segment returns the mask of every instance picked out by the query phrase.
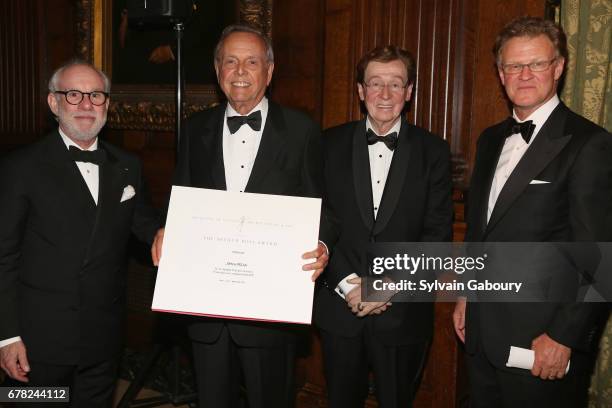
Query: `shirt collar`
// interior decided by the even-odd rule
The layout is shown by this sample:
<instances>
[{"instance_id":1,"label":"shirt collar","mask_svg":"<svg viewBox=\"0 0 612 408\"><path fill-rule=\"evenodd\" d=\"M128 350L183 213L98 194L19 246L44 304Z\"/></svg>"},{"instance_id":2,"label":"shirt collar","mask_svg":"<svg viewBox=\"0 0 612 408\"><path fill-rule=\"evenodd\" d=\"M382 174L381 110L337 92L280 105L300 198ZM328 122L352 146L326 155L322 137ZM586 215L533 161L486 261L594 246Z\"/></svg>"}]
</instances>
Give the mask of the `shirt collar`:
<instances>
[{"instance_id":1,"label":"shirt collar","mask_svg":"<svg viewBox=\"0 0 612 408\"><path fill-rule=\"evenodd\" d=\"M263 119L267 115L268 109L268 99L264 96L260 102L250 111L244 116L248 116L250 114L258 110L261 110L262 120L263 124ZM225 116L226 118L232 116L243 116L239 113L232 107L229 102L227 105Z\"/></svg>"},{"instance_id":2,"label":"shirt collar","mask_svg":"<svg viewBox=\"0 0 612 408\"><path fill-rule=\"evenodd\" d=\"M385 136L390 133L397 132L398 136L400 131L402 121L400 117L388 132L384 135L378 135L381 136ZM373 130L373 127L370 121L370 118L368 114L366 121L366 132L369 128Z\"/></svg>"},{"instance_id":3,"label":"shirt collar","mask_svg":"<svg viewBox=\"0 0 612 408\"><path fill-rule=\"evenodd\" d=\"M97 150L98 146L98 137L95 137L95 139L93 143L87 149L83 149L78 145L71 139L62 131L61 127L58 127L58 130L61 137L66 146L68 150L70 146L74 146L81 150L85 150L92 151Z\"/></svg>"},{"instance_id":4,"label":"shirt collar","mask_svg":"<svg viewBox=\"0 0 612 408\"><path fill-rule=\"evenodd\" d=\"M517 116L515 111L513 109L513 116L516 121L520 123L525 121L532 120L535 127L533 134L532 141L535 137L539 131L547 120L550 115L560 102L558 97L556 94L536 110L524 120L520 120Z\"/></svg>"}]
</instances>

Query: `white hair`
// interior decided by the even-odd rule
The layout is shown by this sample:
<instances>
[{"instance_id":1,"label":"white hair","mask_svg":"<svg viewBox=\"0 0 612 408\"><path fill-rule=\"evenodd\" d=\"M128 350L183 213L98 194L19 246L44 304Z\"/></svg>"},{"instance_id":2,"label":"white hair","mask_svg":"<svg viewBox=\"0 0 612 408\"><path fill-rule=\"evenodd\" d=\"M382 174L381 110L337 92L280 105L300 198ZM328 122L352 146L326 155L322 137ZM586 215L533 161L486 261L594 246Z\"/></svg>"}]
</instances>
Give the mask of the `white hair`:
<instances>
[{"instance_id":1,"label":"white hair","mask_svg":"<svg viewBox=\"0 0 612 408\"><path fill-rule=\"evenodd\" d=\"M80 59L73 59L63 65L54 71L49 81L48 86L49 92L53 93L59 90L59 80L63 72L67 69L74 66L85 66L90 68L96 72L102 79L104 84L104 92L110 93L111 83L109 78L105 73L88 62Z\"/></svg>"}]
</instances>

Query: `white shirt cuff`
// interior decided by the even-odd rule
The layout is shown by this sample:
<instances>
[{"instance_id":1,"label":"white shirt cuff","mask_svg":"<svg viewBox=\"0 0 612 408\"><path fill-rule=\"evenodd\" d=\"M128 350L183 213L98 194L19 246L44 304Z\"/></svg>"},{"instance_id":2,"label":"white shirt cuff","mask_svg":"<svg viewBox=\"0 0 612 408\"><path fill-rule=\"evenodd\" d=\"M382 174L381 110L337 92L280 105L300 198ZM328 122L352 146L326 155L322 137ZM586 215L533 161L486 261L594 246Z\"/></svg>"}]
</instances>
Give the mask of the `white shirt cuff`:
<instances>
[{"instance_id":1,"label":"white shirt cuff","mask_svg":"<svg viewBox=\"0 0 612 408\"><path fill-rule=\"evenodd\" d=\"M338 285L335 289L336 293L341 297L344 299L347 294L354 288L358 286L357 284L349 283L348 284L347 280L359 277L356 273L352 273L340 281Z\"/></svg>"},{"instance_id":2,"label":"white shirt cuff","mask_svg":"<svg viewBox=\"0 0 612 408\"><path fill-rule=\"evenodd\" d=\"M320 242L323 246L324 244L325 250L327 255L329 256L330 252L329 253L329 249L326 243L322 241L319 240L319 244Z\"/></svg>"},{"instance_id":3,"label":"white shirt cuff","mask_svg":"<svg viewBox=\"0 0 612 408\"><path fill-rule=\"evenodd\" d=\"M4 347L8 345L16 342L21 341L21 340L20 336L16 336L18 337L15 337L7 339L0 341L0 348Z\"/></svg>"}]
</instances>

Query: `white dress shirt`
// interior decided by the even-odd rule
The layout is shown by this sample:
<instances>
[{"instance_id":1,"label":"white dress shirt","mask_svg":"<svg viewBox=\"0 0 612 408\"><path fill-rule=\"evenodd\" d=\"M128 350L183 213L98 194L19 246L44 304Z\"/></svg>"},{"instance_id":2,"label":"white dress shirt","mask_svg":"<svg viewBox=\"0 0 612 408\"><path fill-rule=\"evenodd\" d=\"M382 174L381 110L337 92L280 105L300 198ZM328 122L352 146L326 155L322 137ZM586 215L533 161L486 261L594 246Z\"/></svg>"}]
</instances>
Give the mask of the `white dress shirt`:
<instances>
[{"instance_id":1,"label":"white dress shirt","mask_svg":"<svg viewBox=\"0 0 612 408\"><path fill-rule=\"evenodd\" d=\"M525 121L532 120L535 127L534 131L529 143L526 143L520 133L516 133L506 138L503 148L498 161L491 187L489 196L487 214L487 222L489 221L496 202L506 182L525 153L532 144L544 124L552 112L559 103L559 98L555 94L550 100L540 107L524 120L519 120L514 111L513 116L515 120L520 123Z\"/></svg>"},{"instance_id":2,"label":"white dress shirt","mask_svg":"<svg viewBox=\"0 0 612 408\"><path fill-rule=\"evenodd\" d=\"M226 187L227 191L244 192L250 176L260 143L268 114L268 101L265 96L247 115L260 109L262 119L260 131L255 131L247 124L242 125L234 134L231 134L227 125L227 118L231 116L242 116L233 109L228 102L224 118L223 135L223 158L225 170Z\"/></svg>"},{"instance_id":3,"label":"white dress shirt","mask_svg":"<svg viewBox=\"0 0 612 408\"><path fill-rule=\"evenodd\" d=\"M394 151L389 149L384 143L379 142L368 146L371 181L373 204L374 219L376 219L382 198L386 182L393 157ZM349 283L346 281L359 276L356 273L352 273L340 281L335 290L343 298L357 285ZM384 135L395 132L399 135L401 124L401 119L399 118L392 128ZM366 122L366 130L371 129L375 131L372 126L368 115Z\"/></svg>"},{"instance_id":4,"label":"white dress shirt","mask_svg":"<svg viewBox=\"0 0 612 408\"><path fill-rule=\"evenodd\" d=\"M373 199L373 204L374 218L376 219L382 198L388 174L393 157L394 151L389 149L384 143L380 142L368 146L370 170ZM401 120L397 120L393 127L385 134L396 132L399 135ZM366 130L371 129L373 130L369 117L366 121Z\"/></svg>"},{"instance_id":5,"label":"white dress shirt","mask_svg":"<svg viewBox=\"0 0 612 408\"><path fill-rule=\"evenodd\" d=\"M97 204L98 200L99 180L99 165L87 162L75 162L94 200ZM64 132L59 128L60 135L65 144L67 149L71 146L75 146L81 150L83 150L79 146L66 136ZM0 341L0 348L10 344L22 340L19 336ZM97 136L94 142L87 150L92 151L96 150L98 146Z\"/></svg>"},{"instance_id":6,"label":"white dress shirt","mask_svg":"<svg viewBox=\"0 0 612 408\"><path fill-rule=\"evenodd\" d=\"M99 166L96 164L88 162L75 162L96 204L98 203L99 181ZM71 146L74 146L81 150L84 150L76 144L76 143L66 136L60 127L59 132L63 140L66 145L67 149ZM98 149L98 139L96 138L86 151L93 151Z\"/></svg>"}]
</instances>

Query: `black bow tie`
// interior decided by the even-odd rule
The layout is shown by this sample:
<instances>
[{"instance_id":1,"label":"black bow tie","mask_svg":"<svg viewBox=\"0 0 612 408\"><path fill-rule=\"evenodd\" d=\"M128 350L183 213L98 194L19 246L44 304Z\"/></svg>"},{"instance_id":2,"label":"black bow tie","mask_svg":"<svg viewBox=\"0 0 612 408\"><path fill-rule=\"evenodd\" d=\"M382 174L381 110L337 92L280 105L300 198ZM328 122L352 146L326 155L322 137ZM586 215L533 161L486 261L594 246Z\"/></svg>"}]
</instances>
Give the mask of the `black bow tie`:
<instances>
[{"instance_id":1,"label":"black bow tie","mask_svg":"<svg viewBox=\"0 0 612 408\"><path fill-rule=\"evenodd\" d=\"M382 142L392 151L397 147L398 139L397 132L393 132L388 134L384 136L378 136L372 129L368 129L366 133L368 145L374 144L378 142Z\"/></svg>"},{"instance_id":2,"label":"black bow tie","mask_svg":"<svg viewBox=\"0 0 612 408\"><path fill-rule=\"evenodd\" d=\"M536 126L534 125L532 120L527 121L518 123L513 117L510 120L510 133L506 136L510 136L514 134L520 133L525 142L529 143Z\"/></svg>"},{"instance_id":3,"label":"black bow tie","mask_svg":"<svg viewBox=\"0 0 612 408\"><path fill-rule=\"evenodd\" d=\"M240 129L241 125L248 124L253 130L258 131L261 129L261 124L262 120L261 115L261 111L257 111L252 113L247 116L231 116L227 118L227 124L231 134L233 134Z\"/></svg>"},{"instance_id":4,"label":"black bow tie","mask_svg":"<svg viewBox=\"0 0 612 408\"><path fill-rule=\"evenodd\" d=\"M69 146L69 153L70 157L73 161L82 162L88 162L99 165L106 161L106 153L103 149L99 149L91 151L82 150L75 146Z\"/></svg>"}]
</instances>

